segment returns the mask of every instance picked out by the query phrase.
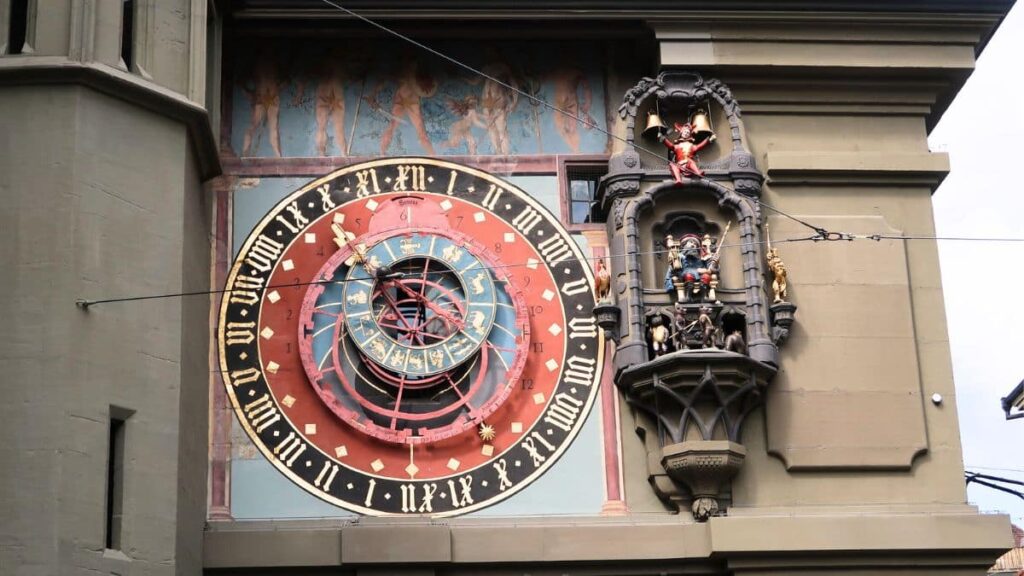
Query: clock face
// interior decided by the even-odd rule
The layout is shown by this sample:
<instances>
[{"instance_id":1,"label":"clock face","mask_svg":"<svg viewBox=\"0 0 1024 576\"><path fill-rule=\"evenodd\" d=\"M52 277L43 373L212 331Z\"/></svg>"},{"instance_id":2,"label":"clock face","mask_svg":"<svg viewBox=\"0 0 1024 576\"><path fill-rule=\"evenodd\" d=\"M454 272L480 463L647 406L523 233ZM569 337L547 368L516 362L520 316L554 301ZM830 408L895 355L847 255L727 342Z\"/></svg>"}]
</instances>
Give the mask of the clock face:
<instances>
[{"instance_id":1,"label":"clock face","mask_svg":"<svg viewBox=\"0 0 1024 576\"><path fill-rule=\"evenodd\" d=\"M218 342L225 387L241 424L266 457L293 482L322 499L359 513L453 515L482 508L508 497L539 477L567 448L583 423L595 398L603 364L604 339L593 318L594 294L590 267L561 225L524 192L484 172L431 159L398 158L353 165L312 183L290 195L269 212L244 243L230 273L221 309Z\"/></svg>"}]
</instances>

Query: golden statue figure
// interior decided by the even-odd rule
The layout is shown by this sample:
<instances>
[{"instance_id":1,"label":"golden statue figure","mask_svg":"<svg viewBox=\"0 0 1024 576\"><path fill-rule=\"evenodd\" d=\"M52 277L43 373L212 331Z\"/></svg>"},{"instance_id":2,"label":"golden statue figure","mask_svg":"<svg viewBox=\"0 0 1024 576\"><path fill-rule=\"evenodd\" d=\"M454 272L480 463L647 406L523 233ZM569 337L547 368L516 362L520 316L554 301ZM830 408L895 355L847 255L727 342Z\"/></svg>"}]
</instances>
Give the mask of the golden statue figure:
<instances>
[{"instance_id":1,"label":"golden statue figure","mask_svg":"<svg viewBox=\"0 0 1024 576\"><path fill-rule=\"evenodd\" d=\"M767 258L768 266L773 275L772 288L774 295L774 303L784 302L788 295L787 272L784 263L778 253L778 249L771 246L770 235L766 225L767 247L768 245Z\"/></svg>"}]
</instances>

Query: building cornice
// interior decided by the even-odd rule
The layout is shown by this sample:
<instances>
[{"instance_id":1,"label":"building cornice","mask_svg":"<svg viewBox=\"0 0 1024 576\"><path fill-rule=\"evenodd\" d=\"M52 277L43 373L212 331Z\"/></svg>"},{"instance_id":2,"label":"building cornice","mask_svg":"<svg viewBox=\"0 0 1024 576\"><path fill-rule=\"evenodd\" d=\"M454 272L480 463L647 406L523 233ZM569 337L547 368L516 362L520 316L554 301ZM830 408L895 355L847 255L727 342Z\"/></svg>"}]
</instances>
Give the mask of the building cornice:
<instances>
[{"instance_id":1,"label":"building cornice","mask_svg":"<svg viewBox=\"0 0 1024 576\"><path fill-rule=\"evenodd\" d=\"M197 161L201 178L205 181L221 174L222 170L218 154L218 147L208 113L205 108L181 95L135 75L104 64L93 62L84 63L61 57L24 56L0 58L0 86L51 84L70 84L86 86L185 124Z\"/></svg>"}]
</instances>

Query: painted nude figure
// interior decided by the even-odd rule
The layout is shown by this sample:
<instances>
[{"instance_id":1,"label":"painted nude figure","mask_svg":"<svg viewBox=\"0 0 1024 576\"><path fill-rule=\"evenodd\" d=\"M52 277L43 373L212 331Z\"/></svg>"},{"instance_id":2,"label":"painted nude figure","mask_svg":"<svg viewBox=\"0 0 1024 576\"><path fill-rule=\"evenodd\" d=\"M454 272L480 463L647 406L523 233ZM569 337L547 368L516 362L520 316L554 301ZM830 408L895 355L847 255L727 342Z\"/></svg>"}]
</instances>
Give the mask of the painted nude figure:
<instances>
[{"instance_id":1,"label":"painted nude figure","mask_svg":"<svg viewBox=\"0 0 1024 576\"><path fill-rule=\"evenodd\" d=\"M480 99L474 95L470 95L460 100L448 98L449 108L460 118L449 126L449 138L444 145L451 148L456 148L465 143L469 155L477 155L476 140L472 132L472 127L487 128L477 109Z\"/></svg>"},{"instance_id":2,"label":"painted nude figure","mask_svg":"<svg viewBox=\"0 0 1024 576\"><path fill-rule=\"evenodd\" d=\"M493 149L492 154L507 155L511 153L511 145L508 133L508 121L518 102L518 93L512 91L491 79L485 79L481 93L481 103L483 111L483 117ZM482 68L484 73L510 86L517 86L517 82L511 69L508 65L500 61L495 61Z\"/></svg>"},{"instance_id":3,"label":"painted nude figure","mask_svg":"<svg viewBox=\"0 0 1024 576\"><path fill-rule=\"evenodd\" d=\"M695 154L717 138L713 135L699 143L695 143L693 126L689 123L681 124L675 122L674 126L678 135L674 139L670 139L664 135L659 135L659 139L670 151L673 157L669 164L670 169L677 184L681 185L683 176L693 176L702 177L703 173L698 166L695 160Z\"/></svg>"},{"instance_id":4,"label":"painted nude figure","mask_svg":"<svg viewBox=\"0 0 1024 576\"><path fill-rule=\"evenodd\" d=\"M585 121L584 128L588 130L597 125L596 120L589 115L592 101L592 92L586 77L581 71L574 69L562 69L552 75L552 81L554 89L554 105ZM579 153L580 143L579 121L565 114L556 113L551 117L558 133L574 153Z\"/></svg>"},{"instance_id":5,"label":"painted nude figure","mask_svg":"<svg viewBox=\"0 0 1024 576\"><path fill-rule=\"evenodd\" d=\"M247 82L242 84L243 91L248 95L252 106L249 125L244 134L242 156L249 156L251 151L253 139L257 131L266 125L270 143L276 157L282 157L278 120L280 108L280 90L284 83L280 77L278 67L273 54L269 52L264 52L256 57L251 79L251 84Z\"/></svg>"},{"instance_id":6,"label":"painted nude figure","mask_svg":"<svg viewBox=\"0 0 1024 576\"><path fill-rule=\"evenodd\" d=\"M343 54L338 51L332 51L324 60L317 75L318 82L314 94L315 117L316 121L315 143L320 156L327 156L328 133L327 128L328 123L333 123L332 133L340 156L346 155L347 151L344 128L345 120L345 94L344 85L345 73L344 68L346 60ZM305 82L299 82L292 104L297 106L302 103L305 92Z\"/></svg>"},{"instance_id":7,"label":"painted nude figure","mask_svg":"<svg viewBox=\"0 0 1024 576\"><path fill-rule=\"evenodd\" d=\"M390 123L382 134L380 150L382 154L387 154L396 129L400 124L408 120L416 130L420 144L428 155L435 154L430 138L425 127L421 106L421 99L433 96L437 89L437 82L431 75L418 71L416 60L411 57L407 57L401 72L398 76L392 100L392 105L390 113L385 112L376 98L383 86L379 85L366 100L372 109L390 117Z\"/></svg>"}]
</instances>

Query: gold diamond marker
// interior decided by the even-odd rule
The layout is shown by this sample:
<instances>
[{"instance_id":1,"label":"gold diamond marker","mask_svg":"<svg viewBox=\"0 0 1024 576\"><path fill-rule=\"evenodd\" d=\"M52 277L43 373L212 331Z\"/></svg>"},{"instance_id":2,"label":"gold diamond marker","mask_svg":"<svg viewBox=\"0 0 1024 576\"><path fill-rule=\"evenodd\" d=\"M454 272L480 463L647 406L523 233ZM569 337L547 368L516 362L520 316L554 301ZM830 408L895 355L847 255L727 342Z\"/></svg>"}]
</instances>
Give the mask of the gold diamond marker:
<instances>
[{"instance_id":1,"label":"gold diamond marker","mask_svg":"<svg viewBox=\"0 0 1024 576\"><path fill-rule=\"evenodd\" d=\"M267 299L272 303L276 303L282 298L277 290L273 290L268 294Z\"/></svg>"},{"instance_id":2,"label":"gold diamond marker","mask_svg":"<svg viewBox=\"0 0 1024 576\"><path fill-rule=\"evenodd\" d=\"M276 362L272 361L269 361L266 366L266 370L272 374L276 374L277 373L280 366Z\"/></svg>"},{"instance_id":3,"label":"gold diamond marker","mask_svg":"<svg viewBox=\"0 0 1024 576\"><path fill-rule=\"evenodd\" d=\"M481 452L483 456L489 457L493 455L494 451L494 446L490 444L487 444L482 447Z\"/></svg>"},{"instance_id":4,"label":"gold diamond marker","mask_svg":"<svg viewBox=\"0 0 1024 576\"><path fill-rule=\"evenodd\" d=\"M295 404L296 400L295 398L289 395L287 395L283 397L282 402L285 406L290 408Z\"/></svg>"},{"instance_id":5,"label":"gold diamond marker","mask_svg":"<svg viewBox=\"0 0 1024 576\"><path fill-rule=\"evenodd\" d=\"M459 468L461 464L460 461L454 458L452 458L448 461L447 466L450 470L455 471Z\"/></svg>"},{"instance_id":6,"label":"gold diamond marker","mask_svg":"<svg viewBox=\"0 0 1024 576\"><path fill-rule=\"evenodd\" d=\"M341 445L337 447L336 446L335 451L336 457L342 458L348 455L347 446Z\"/></svg>"},{"instance_id":7,"label":"gold diamond marker","mask_svg":"<svg viewBox=\"0 0 1024 576\"><path fill-rule=\"evenodd\" d=\"M309 436L316 434L317 428L315 423L310 423L305 425L304 430L305 435Z\"/></svg>"},{"instance_id":8,"label":"gold diamond marker","mask_svg":"<svg viewBox=\"0 0 1024 576\"><path fill-rule=\"evenodd\" d=\"M267 326L260 333L263 338L268 340L274 335L274 331L268 326Z\"/></svg>"},{"instance_id":9,"label":"gold diamond marker","mask_svg":"<svg viewBox=\"0 0 1024 576\"><path fill-rule=\"evenodd\" d=\"M410 478L415 478L415 476L420 470L414 463L410 463L404 470L409 474Z\"/></svg>"},{"instance_id":10,"label":"gold diamond marker","mask_svg":"<svg viewBox=\"0 0 1024 576\"><path fill-rule=\"evenodd\" d=\"M533 396L533 400L535 404L543 404L545 401L545 397L543 393L535 393Z\"/></svg>"},{"instance_id":11,"label":"gold diamond marker","mask_svg":"<svg viewBox=\"0 0 1024 576\"><path fill-rule=\"evenodd\" d=\"M380 472L385 466L383 462L379 459L375 460L370 465L374 472Z\"/></svg>"}]
</instances>

